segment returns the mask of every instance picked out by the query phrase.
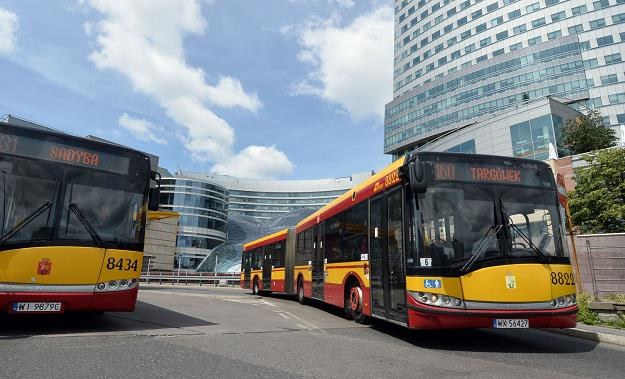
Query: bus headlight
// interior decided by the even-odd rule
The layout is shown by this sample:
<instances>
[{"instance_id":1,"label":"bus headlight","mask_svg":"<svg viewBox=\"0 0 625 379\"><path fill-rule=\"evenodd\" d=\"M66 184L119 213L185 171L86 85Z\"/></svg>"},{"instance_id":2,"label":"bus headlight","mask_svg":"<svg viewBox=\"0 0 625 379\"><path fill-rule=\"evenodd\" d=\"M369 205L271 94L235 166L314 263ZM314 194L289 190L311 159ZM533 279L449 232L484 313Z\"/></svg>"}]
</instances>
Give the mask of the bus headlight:
<instances>
[{"instance_id":1,"label":"bus headlight","mask_svg":"<svg viewBox=\"0 0 625 379\"><path fill-rule=\"evenodd\" d=\"M551 305L555 308L559 308L568 307L576 304L576 295L574 294L570 294L572 295L567 295L556 298L551 301Z\"/></svg>"},{"instance_id":2,"label":"bus headlight","mask_svg":"<svg viewBox=\"0 0 625 379\"><path fill-rule=\"evenodd\" d=\"M419 303L427 304L427 305L444 307L451 308L464 308L463 305L462 300L448 295L441 295L433 293L417 292L409 291L410 295L414 299Z\"/></svg>"}]
</instances>

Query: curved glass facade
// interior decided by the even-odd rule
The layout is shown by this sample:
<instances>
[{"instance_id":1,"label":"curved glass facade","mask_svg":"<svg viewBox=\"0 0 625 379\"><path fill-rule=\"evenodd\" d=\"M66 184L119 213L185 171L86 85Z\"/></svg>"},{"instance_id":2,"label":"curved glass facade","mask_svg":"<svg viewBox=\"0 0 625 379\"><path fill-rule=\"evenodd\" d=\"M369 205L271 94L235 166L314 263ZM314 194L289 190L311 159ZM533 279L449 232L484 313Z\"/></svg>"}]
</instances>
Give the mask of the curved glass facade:
<instances>
[{"instance_id":1,"label":"curved glass facade","mask_svg":"<svg viewBox=\"0 0 625 379\"><path fill-rule=\"evenodd\" d=\"M210 250L225 242L227 237L226 230L228 211L228 190L224 187L199 180L180 177L173 178L162 178L161 183L161 189L160 208L180 213L179 228L176 244L176 258L175 267L194 268L204 259Z\"/></svg>"},{"instance_id":2,"label":"curved glass facade","mask_svg":"<svg viewBox=\"0 0 625 379\"><path fill-rule=\"evenodd\" d=\"M523 1L515 0L484 1L480 0L453 1L448 0L395 0L394 100L386 106L384 152L397 155L451 130L470 123L475 119L510 107L525 101L550 95L561 98L585 101L585 106L600 107L608 125L615 125L625 118L625 102L618 96L625 80L625 65L622 60L625 55L625 0L571 1L557 0Z\"/></svg>"}]
</instances>

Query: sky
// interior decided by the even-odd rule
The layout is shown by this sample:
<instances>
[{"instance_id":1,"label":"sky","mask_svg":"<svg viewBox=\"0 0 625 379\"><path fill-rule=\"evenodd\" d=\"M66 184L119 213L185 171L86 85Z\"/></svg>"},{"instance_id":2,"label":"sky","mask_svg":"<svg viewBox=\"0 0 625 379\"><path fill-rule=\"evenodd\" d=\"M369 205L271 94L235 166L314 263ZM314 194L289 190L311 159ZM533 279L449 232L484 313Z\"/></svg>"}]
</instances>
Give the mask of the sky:
<instances>
[{"instance_id":1,"label":"sky","mask_svg":"<svg viewBox=\"0 0 625 379\"><path fill-rule=\"evenodd\" d=\"M248 178L285 179L313 179L339 177L384 167L392 159L383 153L383 108L392 98L393 46L393 12L391 0L64 0L53 1L23 0L0 0L0 114L11 114L79 136L94 135L159 156L161 166L171 170L212 172Z\"/></svg>"}]
</instances>

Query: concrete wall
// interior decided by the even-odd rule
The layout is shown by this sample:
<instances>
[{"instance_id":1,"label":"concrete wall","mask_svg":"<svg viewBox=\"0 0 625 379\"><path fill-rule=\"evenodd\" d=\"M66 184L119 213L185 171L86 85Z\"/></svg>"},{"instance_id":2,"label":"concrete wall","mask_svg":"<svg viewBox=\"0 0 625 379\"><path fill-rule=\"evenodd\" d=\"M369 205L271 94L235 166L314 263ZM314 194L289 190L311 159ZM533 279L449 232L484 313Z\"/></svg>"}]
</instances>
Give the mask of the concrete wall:
<instances>
[{"instance_id":1,"label":"concrete wall","mask_svg":"<svg viewBox=\"0 0 625 379\"><path fill-rule=\"evenodd\" d=\"M176 244L176 238L178 230L178 216L174 216L157 220L151 220L147 222L144 255L143 272L147 271L148 256L151 256L150 261L150 271L155 270L174 270L174 260Z\"/></svg>"},{"instance_id":2,"label":"concrete wall","mask_svg":"<svg viewBox=\"0 0 625 379\"><path fill-rule=\"evenodd\" d=\"M579 235L575 237L576 242L577 258L580 273L578 279L582 286L582 291L588 293L603 296L614 293L625 294L625 233L613 233L609 234Z\"/></svg>"}]
</instances>

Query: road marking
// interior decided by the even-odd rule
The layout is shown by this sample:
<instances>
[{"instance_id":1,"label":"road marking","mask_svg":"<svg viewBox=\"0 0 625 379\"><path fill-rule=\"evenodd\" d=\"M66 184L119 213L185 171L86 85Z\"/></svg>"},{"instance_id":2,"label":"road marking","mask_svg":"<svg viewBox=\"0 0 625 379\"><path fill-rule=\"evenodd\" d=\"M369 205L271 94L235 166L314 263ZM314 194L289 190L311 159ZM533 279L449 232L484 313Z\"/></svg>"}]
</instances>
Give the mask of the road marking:
<instances>
[{"instance_id":1,"label":"road marking","mask_svg":"<svg viewBox=\"0 0 625 379\"><path fill-rule=\"evenodd\" d=\"M284 312L278 312L277 314L285 319L290 319L289 315L288 317Z\"/></svg>"}]
</instances>

